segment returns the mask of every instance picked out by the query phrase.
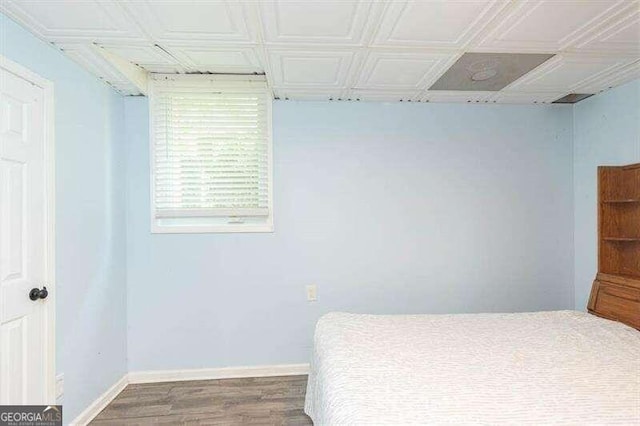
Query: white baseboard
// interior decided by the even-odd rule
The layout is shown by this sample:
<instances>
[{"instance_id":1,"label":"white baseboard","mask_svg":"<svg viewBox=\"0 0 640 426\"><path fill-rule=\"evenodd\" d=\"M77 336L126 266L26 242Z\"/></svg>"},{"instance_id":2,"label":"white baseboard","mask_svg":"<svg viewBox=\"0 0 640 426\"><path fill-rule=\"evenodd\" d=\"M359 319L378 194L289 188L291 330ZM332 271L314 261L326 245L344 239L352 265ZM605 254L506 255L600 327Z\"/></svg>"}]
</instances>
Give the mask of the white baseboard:
<instances>
[{"instance_id":1,"label":"white baseboard","mask_svg":"<svg viewBox=\"0 0 640 426\"><path fill-rule=\"evenodd\" d=\"M309 371L309 364L286 364L282 365L256 366L174 370L158 370L131 372L125 375L92 403L69 424L75 426L85 426L92 420L129 384L198 380L209 380L234 378L267 377L298 375L306 375Z\"/></svg>"},{"instance_id":2,"label":"white baseboard","mask_svg":"<svg viewBox=\"0 0 640 426\"><path fill-rule=\"evenodd\" d=\"M85 426L99 414L128 384L128 375L126 374L100 396L72 421L68 424L75 426Z\"/></svg>"},{"instance_id":3,"label":"white baseboard","mask_svg":"<svg viewBox=\"0 0 640 426\"><path fill-rule=\"evenodd\" d=\"M214 368L177 370L158 370L131 372L129 374L129 383L148 383L177 381L222 379L235 378L258 377L286 376L291 375L306 375L309 371L309 364L287 364L283 365L257 366Z\"/></svg>"}]
</instances>

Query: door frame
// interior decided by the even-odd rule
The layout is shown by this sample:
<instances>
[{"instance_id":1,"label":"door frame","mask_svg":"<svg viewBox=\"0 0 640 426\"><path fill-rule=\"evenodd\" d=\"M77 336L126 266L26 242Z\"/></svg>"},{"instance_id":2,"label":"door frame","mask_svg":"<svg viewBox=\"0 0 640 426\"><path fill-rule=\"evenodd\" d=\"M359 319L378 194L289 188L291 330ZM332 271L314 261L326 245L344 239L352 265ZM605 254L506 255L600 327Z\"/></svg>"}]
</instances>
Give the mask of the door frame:
<instances>
[{"instance_id":1,"label":"door frame","mask_svg":"<svg viewBox=\"0 0 640 426\"><path fill-rule=\"evenodd\" d=\"M56 404L56 346L55 325L56 313L55 248L55 148L54 109L54 83L44 78L25 67L8 59L0 54L0 67L7 71L20 77L43 89L44 94L43 105L44 114L43 121L44 141L45 193L45 212L44 216L45 224L45 285L49 291L48 302L44 304L45 314L45 368L46 372L45 385L45 395L49 404Z\"/></svg>"}]
</instances>

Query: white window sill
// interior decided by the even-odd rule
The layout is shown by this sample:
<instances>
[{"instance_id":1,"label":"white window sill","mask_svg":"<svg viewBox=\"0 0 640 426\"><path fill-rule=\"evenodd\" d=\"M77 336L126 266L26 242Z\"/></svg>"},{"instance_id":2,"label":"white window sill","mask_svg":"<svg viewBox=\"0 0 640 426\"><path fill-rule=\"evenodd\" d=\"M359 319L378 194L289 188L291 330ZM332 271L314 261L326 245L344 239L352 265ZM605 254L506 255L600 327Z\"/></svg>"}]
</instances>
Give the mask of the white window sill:
<instances>
[{"instance_id":1,"label":"white window sill","mask_svg":"<svg viewBox=\"0 0 640 426\"><path fill-rule=\"evenodd\" d=\"M273 225L223 225L209 226L201 225L197 226L191 225L162 225L152 224L151 229L151 233L156 234L179 234L202 233L271 233L275 231Z\"/></svg>"}]
</instances>

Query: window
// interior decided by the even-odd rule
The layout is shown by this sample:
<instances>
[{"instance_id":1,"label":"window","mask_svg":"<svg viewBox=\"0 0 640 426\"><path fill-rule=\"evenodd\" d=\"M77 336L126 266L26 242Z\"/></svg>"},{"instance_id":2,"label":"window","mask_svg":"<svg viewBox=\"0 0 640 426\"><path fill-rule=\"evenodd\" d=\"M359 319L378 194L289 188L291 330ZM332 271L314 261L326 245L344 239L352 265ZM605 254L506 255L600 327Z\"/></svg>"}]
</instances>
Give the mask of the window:
<instances>
[{"instance_id":1,"label":"window","mask_svg":"<svg viewBox=\"0 0 640 426\"><path fill-rule=\"evenodd\" d=\"M226 76L223 81L220 76L171 76L155 75L150 82L150 109L152 224L152 233L215 232L269 232L273 230L272 191L271 94L262 76Z\"/></svg>"}]
</instances>

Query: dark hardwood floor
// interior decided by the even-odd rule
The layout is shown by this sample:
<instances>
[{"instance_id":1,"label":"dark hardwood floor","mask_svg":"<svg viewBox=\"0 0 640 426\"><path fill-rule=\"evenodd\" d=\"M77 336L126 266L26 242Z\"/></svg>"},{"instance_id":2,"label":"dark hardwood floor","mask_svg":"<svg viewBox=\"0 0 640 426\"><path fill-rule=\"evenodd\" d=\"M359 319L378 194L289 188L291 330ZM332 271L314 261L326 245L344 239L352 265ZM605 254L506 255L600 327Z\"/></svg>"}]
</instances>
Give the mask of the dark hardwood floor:
<instances>
[{"instance_id":1,"label":"dark hardwood floor","mask_svg":"<svg viewBox=\"0 0 640 426\"><path fill-rule=\"evenodd\" d=\"M280 377L252 378L173 382L128 385L91 423L91 425L175 425L182 424L209 425L312 425L311 419L303 413L307 376L284 376Z\"/></svg>"}]
</instances>

